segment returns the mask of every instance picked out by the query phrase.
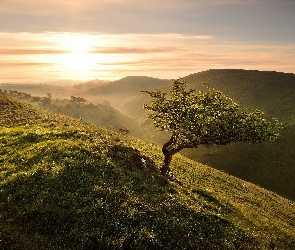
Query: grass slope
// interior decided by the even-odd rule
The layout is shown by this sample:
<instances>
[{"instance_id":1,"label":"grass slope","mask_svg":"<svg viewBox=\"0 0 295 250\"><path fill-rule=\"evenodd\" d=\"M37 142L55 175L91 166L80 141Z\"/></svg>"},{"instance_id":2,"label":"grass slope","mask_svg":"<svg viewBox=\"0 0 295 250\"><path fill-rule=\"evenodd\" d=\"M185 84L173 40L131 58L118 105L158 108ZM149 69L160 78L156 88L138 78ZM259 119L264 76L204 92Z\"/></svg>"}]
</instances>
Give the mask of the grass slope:
<instances>
[{"instance_id":1,"label":"grass slope","mask_svg":"<svg viewBox=\"0 0 295 250\"><path fill-rule=\"evenodd\" d=\"M0 95L0 249L198 249L295 249L295 212L294 203L274 193L178 155L173 159L172 168L175 173L185 185L181 186L169 182L157 172L162 160L161 149L150 143L141 142L137 139L115 133L81 121L41 110ZM19 119L20 114L24 119Z\"/></svg>"}]
</instances>

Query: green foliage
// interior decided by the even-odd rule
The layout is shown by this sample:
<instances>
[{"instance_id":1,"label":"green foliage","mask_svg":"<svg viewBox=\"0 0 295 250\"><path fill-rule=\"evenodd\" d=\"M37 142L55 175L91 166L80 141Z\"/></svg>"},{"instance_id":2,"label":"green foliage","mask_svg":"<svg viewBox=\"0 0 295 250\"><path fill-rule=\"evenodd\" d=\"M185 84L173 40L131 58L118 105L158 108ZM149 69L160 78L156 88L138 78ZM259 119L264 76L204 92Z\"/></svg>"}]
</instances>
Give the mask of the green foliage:
<instances>
[{"instance_id":1,"label":"green foliage","mask_svg":"<svg viewBox=\"0 0 295 250\"><path fill-rule=\"evenodd\" d=\"M154 91L145 91L152 97L151 106L145 105L144 108L154 112L149 114L149 118L154 119L154 125L160 130L165 130L171 132L172 147L177 151L183 148L191 148L196 147L202 144L209 147L214 144L223 145L232 142L242 141L245 142L260 142L268 140L273 141L278 135L279 130L282 128L282 124L275 118L272 122L267 120L264 113L258 110L245 111L241 110L236 102L221 92L207 87L208 92L199 91L197 94L191 89L187 91L185 82L176 79L169 97L166 93L162 93L158 90Z\"/></svg>"}]
</instances>

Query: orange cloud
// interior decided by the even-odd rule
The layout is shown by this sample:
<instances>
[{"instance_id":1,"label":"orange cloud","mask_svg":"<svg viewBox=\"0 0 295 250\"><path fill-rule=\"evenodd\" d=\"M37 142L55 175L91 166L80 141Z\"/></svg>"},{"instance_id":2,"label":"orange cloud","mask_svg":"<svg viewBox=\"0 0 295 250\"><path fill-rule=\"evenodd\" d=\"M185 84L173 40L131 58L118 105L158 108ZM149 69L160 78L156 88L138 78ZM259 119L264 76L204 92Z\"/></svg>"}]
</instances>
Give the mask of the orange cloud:
<instances>
[{"instance_id":1,"label":"orange cloud","mask_svg":"<svg viewBox=\"0 0 295 250\"><path fill-rule=\"evenodd\" d=\"M0 48L0 54L3 55L34 55L51 54L55 54L68 53L68 51L62 50L44 49L4 49Z\"/></svg>"}]
</instances>

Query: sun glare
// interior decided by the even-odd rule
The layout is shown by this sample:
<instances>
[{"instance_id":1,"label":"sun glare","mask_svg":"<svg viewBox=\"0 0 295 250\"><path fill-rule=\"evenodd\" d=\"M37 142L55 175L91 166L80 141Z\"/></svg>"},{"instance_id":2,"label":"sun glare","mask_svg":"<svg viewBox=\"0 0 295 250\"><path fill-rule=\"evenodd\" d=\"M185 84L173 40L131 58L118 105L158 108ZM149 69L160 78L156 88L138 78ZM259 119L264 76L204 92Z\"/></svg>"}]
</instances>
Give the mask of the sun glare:
<instances>
[{"instance_id":1,"label":"sun glare","mask_svg":"<svg viewBox=\"0 0 295 250\"><path fill-rule=\"evenodd\" d=\"M92 53L95 43L91 38L91 36L76 34L64 34L58 37L58 41L60 48L65 52L59 55L58 62L59 66L64 73L66 77L75 78L81 80L91 78L92 71L96 70L97 54Z\"/></svg>"}]
</instances>

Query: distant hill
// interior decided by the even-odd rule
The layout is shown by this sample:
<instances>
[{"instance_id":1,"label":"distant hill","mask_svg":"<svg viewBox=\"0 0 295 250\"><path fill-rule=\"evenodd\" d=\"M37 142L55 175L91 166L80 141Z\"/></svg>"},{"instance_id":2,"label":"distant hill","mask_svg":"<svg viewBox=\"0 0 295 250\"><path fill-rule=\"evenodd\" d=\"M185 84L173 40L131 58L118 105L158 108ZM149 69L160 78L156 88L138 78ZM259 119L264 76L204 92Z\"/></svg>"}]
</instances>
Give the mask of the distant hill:
<instances>
[{"instance_id":1,"label":"distant hill","mask_svg":"<svg viewBox=\"0 0 295 250\"><path fill-rule=\"evenodd\" d=\"M295 74L270 71L240 70L218 69L212 69L187 76L182 79L187 82L190 88L196 89L197 91L204 88L200 83L205 83L212 87L225 93L237 101L241 106L249 108L257 108L262 110L271 116L276 117L283 121L285 123L295 123ZM126 106L132 106L133 104L131 100L142 103L143 97L138 95L131 98L123 105L123 109L129 110ZM172 85L172 81L168 81L170 82L157 87L163 91L169 91ZM136 109L137 105L134 105L134 109ZM134 113L130 109L130 114Z\"/></svg>"},{"instance_id":2,"label":"distant hill","mask_svg":"<svg viewBox=\"0 0 295 250\"><path fill-rule=\"evenodd\" d=\"M13 91L5 94L5 96L9 96L22 102L28 103L36 107L44 109L60 114L80 119L84 121L92 123L111 130L118 131L125 129L129 130L131 135L139 137L140 135L139 127L137 122L127 116L122 114L107 103L103 104L95 104L87 102L84 98L80 97L84 102L78 102L74 99L78 97L73 96L73 100L71 99L57 99L46 97L40 98L42 97L32 96L22 92Z\"/></svg>"},{"instance_id":3,"label":"distant hill","mask_svg":"<svg viewBox=\"0 0 295 250\"><path fill-rule=\"evenodd\" d=\"M89 89L81 93L81 95L86 97L90 100L94 102L98 102L99 100L103 101L104 100L108 100L115 108L120 110L120 106L123 104L124 100L138 94L143 90L150 90L158 87L171 81L167 80L143 76L129 76L116 81L110 82L106 84Z\"/></svg>"},{"instance_id":4,"label":"distant hill","mask_svg":"<svg viewBox=\"0 0 295 250\"><path fill-rule=\"evenodd\" d=\"M32 105L17 101L12 98L5 96L7 95L0 94L0 127L3 127L26 126L41 124L44 126L48 126L63 125L69 124L73 125L77 122L81 123L78 119L74 119L66 116L62 116L55 113L34 107Z\"/></svg>"},{"instance_id":5,"label":"distant hill","mask_svg":"<svg viewBox=\"0 0 295 250\"><path fill-rule=\"evenodd\" d=\"M283 121L286 127L281 136L273 145L265 144L233 144L226 146L222 146L209 148L201 148L181 151L183 154L192 159L209 165L265 187L295 200L295 190L294 185L295 171L294 158L295 160L294 142L289 139L294 137L295 111L295 74L290 74L277 72L246 70L210 70L183 77L190 87L197 90L204 89L201 83L205 83L214 88L222 91L227 94L235 100L243 107L260 109L271 117L276 117ZM147 112L142 109L144 103L148 103L148 96L142 95L137 95L125 100L121 110L141 123L141 127L150 138L162 145L168 139L168 135L156 131L147 116ZM163 91L170 91L172 84L172 80L170 84L166 84L158 87Z\"/></svg>"},{"instance_id":6,"label":"distant hill","mask_svg":"<svg viewBox=\"0 0 295 250\"><path fill-rule=\"evenodd\" d=\"M51 98L68 99L72 96L81 96L95 104L101 104L108 101L114 108L121 110L121 106L124 102L126 98L129 98L139 94L143 90L150 90L156 88L165 84L170 83L170 80L161 79L143 76L129 76L116 81L110 82L99 80L94 80L73 85L68 86L60 85L52 85L43 83L37 84L0 84L0 92L18 91L29 94L33 96L46 97L49 92L53 96Z\"/></svg>"},{"instance_id":7,"label":"distant hill","mask_svg":"<svg viewBox=\"0 0 295 250\"><path fill-rule=\"evenodd\" d=\"M0 89L2 92L7 91L7 92L11 91L15 91L26 93L35 96L46 97L49 92L53 98L59 98L61 99L65 98L69 99L71 95L78 96L84 91L91 88L105 84L108 81L98 80L93 80L86 82L78 83L74 85L68 81L64 81L48 82L36 84L27 84L23 83L21 84L9 84L5 83L0 85Z\"/></svg>"},{"instance_id":8,"label":"distant hill","mask_svg":"<svg viewBox=\"0 0 295 250\"><path fill-rule=\"evenodd\" d=\"M220 90L227 94L238 102L242 106L249 108L257 108L262 110L271 116L276 117L288 124L295 123L295 74L270 71L240 70L222 70L215 69L189 75L183 79L193 88L199 89L202 82L209 84L213 88Z\"/></svg>"},{"instance_id":9,"label":"distant hill","mask_svg":"<svg viewBox=\"0 0 295 250\"><path fill-rule=\"evenodd\" d=\"M0 245L0 249L78 249L210 249L295 249L295 222L294 203L272 192L176 154L172 164L173 171L184 184L180 186L169 182L159 174L158 167L163 159L160 148L129 136L125 136L70 117L62 116L20 102L0 94Z\"/></svg>"},{"instance_id":10,"label":"distant hill","mask_svg":"<svg viewBox=\"0 0 295 250\"><path fill-rule=\"evenodd\" d=\"M238 102L242 107L253 108L257 108L262 110L271 116L276 117L283 121L284 123L291 124L295 123L295 74L270 71L265 71L229 69L213 69L189 75L182 79L187 82L189 87L194 89L197 91L203 89L202 83L205 83L212 87L225 93ZM124 104L122 108L130 112L130 116L133 112L129 107L133 105L135 114L139 112L135 108L141 109L132 103L142 103L143 99L148 100L141 95L130 96L129 98ZM154 87L166 92L171 89L172 81L167 81L161 86Z\"/></svg>"}]
</instances>

